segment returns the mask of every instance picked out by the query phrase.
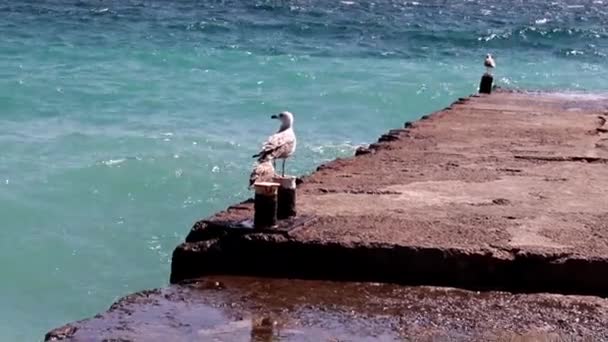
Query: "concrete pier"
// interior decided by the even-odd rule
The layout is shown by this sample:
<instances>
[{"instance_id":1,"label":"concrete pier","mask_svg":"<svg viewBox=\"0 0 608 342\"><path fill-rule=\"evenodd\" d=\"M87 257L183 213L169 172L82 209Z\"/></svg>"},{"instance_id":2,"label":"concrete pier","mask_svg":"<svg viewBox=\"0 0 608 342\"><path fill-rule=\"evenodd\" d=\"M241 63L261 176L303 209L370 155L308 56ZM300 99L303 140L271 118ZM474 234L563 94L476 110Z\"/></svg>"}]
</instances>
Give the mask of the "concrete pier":
<instances>
[{"instance_id":1,"label":"concrete pier","mask_svg":"<svg viewBox=\"0 0 608 342\"><path fill-rule=\"evenodd\" d=\"M608 97L579 94L530 93L499 91L491 95L478 95L460 99L447 108L388 132L368 148L359 149L356 157L336 160L321 166L298 185L298 217L308 218L291 227L289 222L276 232L225 232L220 223L239 222L253 217L252 202L241 203L196 224L184 242L174 250L171 277L172 282L213 274L232 274L338 280L369 281L448 286L476 289L496 289L517 292L549 292L608 296L608 132Z\"/></svg>"},{"instance_id":2,"label":"concrete pier","mask_svg":"<svg viewBox=\"0 0 608 342\"><path fill-rule=\"evenodd\" d=\"M376 143L358 149L355 157L331 161L297 182L297 216L278 221L275 227L253 229L253 200L244 201L195 224L187 237L174 251L170 287L143 291L121 298L104 313L49 331L44 340L95 341L110 340L139 341L248 340L323 341L352 340L415 341L608 341L608 291L608 96L495 91L491 94L459 99L452 106L382 135Z\"/></svg>"}]
</instances>

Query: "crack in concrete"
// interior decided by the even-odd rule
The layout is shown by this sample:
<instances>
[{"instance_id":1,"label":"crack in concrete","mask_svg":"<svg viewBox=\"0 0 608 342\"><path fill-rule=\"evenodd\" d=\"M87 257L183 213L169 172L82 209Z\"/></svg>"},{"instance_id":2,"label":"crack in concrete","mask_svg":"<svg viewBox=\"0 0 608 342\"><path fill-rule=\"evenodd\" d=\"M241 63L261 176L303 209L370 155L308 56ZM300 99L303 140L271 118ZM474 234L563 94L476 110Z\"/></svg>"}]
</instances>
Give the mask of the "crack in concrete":
<instances>
[{"instance_id":1,"label":"crack in concrete","mask_svg":"<svg viewBox=\"0 0 608 342\"><path fill-rule=\"evenodd\" d=\"M518 155L513 156L515 159L530 160L544 161L553 162L577 162L598 163L608 163L608 158L596 157L569 156L540 156Z\"/></svg>"}]
</instances>

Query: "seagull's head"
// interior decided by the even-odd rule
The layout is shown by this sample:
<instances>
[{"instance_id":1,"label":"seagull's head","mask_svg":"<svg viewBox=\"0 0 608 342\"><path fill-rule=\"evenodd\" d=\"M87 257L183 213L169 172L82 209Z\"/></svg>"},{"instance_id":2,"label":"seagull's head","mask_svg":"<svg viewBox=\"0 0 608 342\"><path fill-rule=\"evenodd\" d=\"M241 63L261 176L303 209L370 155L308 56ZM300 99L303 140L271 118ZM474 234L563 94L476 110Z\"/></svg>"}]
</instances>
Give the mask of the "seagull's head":
<instances>
[{"instance_id":1,"label":"seagull's head","mask_svg":"<svg viewBox=\"0 0 608 342\"><path fill-rule=\"evenodd\" d=\"M288 128L292 126L293 125L294 117L292 113L287 111L284 111L276 115L272 115L271 118L274 119L278 119L281 123L281 128Z\"/></svg>"}]
</instances>

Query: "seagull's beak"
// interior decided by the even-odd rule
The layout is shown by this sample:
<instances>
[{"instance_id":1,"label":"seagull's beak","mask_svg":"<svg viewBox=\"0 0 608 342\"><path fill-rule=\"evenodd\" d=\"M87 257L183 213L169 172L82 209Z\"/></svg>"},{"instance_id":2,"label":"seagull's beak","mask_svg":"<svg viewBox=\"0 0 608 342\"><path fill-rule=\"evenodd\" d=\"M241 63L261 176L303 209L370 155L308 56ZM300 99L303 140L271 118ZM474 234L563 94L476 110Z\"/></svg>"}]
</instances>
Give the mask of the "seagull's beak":
<instances>
[{"instance_id":1,"label":"seagull's beak","mask_svg":"<svg viewBox=\"0 0 608 342\"><path fill-rule=\"evenodd\" d=\"M271 119L278 119L278 116L277 115L273 115L272 114Z\"/></svg>"}]
</instances>

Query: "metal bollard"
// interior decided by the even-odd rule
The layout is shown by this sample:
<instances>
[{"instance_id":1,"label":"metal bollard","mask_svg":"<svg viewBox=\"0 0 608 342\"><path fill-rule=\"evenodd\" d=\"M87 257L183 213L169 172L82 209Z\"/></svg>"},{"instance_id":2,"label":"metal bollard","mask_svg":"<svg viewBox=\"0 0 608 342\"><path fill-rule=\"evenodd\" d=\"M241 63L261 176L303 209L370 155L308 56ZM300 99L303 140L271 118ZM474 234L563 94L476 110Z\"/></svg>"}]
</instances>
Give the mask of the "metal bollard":
<instances>
[{"instance_id":1,"label":"metal bollard","mask_svg":"<svg viewBox=\"0 0 608 342\"><path fill-rule=\"evenodd\" d=\"M481 79L479 89L479 93L491 94L492 91L493 77L492 75L488 73L484 73L484 74Z\"/></svg>"},{"instance_id":2,"label":"metal bollard","mask_svg":"<svg viewBox=\"0 0 608 342\"><path fill-rule=\"evenodd\" d=\"M267 182L254 183L255 190L254 209L254 228L258 229L269 228L277 225L277 203L279 183Z\"/></svg>"},{"instance_id":3,"label":"metal bollard","mask_svg":"<svg viewBox=\"0 0 608 342\"><path fill-rule=\"evenodd\" d=\"M292 176L286 176L284 177L275 177L273 182L280 184L278 191L278 202L277 217L279 220L286 219L297 215L296 206L296 177Z\"/></svg>"}]
</instances>

